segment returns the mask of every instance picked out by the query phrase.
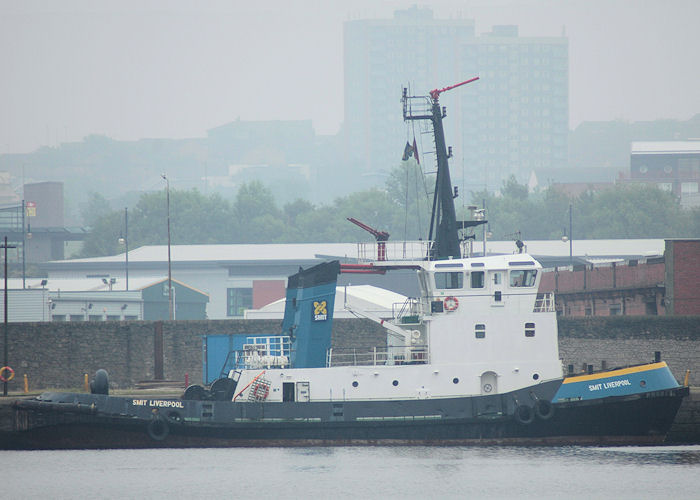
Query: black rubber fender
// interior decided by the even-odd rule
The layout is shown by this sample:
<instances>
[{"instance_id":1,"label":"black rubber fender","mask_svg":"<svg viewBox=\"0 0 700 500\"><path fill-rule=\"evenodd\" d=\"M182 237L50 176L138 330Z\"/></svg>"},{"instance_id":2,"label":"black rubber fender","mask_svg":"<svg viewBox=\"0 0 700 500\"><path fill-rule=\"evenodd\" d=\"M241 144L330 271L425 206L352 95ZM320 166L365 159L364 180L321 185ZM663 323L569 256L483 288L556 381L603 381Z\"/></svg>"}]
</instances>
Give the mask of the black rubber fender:
<instances>
[{"instance_id":1,"label":"black rubber fender","mask_svg":"<svg viewBox=\"0 0 700 500\"><path fill-rule=\"evenodd\" d=\"M518 405L515 409L514 413L514 417L517 422L524 425L530 424L534 420L535 414L532 407L527 405Z\"/></svg>"},{"instance_id":2,"label":"black rubber fender","mask_svg":"<svg viewBox=\"0 0 700 500\"><path fill-rule=\"evenodd\" d=\"M149 421L147 428L147 432L150 438L156 441L162 441L168 436L170 431L168 423L166 419L157 416Z\"/></svg>"},{"instance_id":3,"label":"black rubber fender","mask_svg":"<svg viewBox=\"0 0 700 500\"><path fill-rule=\"evenodd\" d=\"M223 377L218 379L211 385L210 389L211 399L218 401L231 401L233 398L237 384L237 382L227 377Z\"/></svg>"},{"instance_id":4,"label":"black rubber fender","mask_svg":"<svg viewBox=\"0 0 700 500\"><path fill-rule=\"evenodd\" d=\"M103 369L100 369L96 371L94 379L90 383L90 390L92 394L96 394L109 395L109 379L107 371Z\"/></svg>"},{"instance_id":5,"label":"black rubber fender","mask_svg":"<svg viewBox=\"0 0 700 500\"><path fill-rule=\"evenodd\" d=\"M205 388L200 385L195 384L187 387L181 399L186 400L197 401L201 401L207 399L207 392Z\"/></svg>"},{"instance_id":6,"label":"black rubber fender","mask_svg":"<svg viewBox=\"0 0 700 500\"><path fill-rule=\"evenodd\" d=\"M555 409L554 405L549 401L544 399L540 399L536 401L535 408L535 412L538 418L544 420L548 420L554 415Z\"/></svg>"}]
</instances>

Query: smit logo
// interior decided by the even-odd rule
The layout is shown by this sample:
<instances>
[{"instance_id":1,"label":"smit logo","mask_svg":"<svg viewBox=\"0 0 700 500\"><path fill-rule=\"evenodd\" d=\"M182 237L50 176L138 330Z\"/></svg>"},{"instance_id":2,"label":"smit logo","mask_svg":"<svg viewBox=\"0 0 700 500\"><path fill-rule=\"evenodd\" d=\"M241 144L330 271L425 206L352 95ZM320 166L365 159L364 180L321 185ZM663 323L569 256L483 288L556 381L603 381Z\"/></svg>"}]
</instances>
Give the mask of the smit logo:
<instances>
[{"instance_id":1,"label":"smit logo","mask_svg":"<svg viewBox=\"0 0 700 500\"><path fill-rule=\"evenodd\" d=\"M314 306L313 317L313 321L323 321L327 320L327 301L314 301L313 306Z\"/></svg>"}]
</instances>

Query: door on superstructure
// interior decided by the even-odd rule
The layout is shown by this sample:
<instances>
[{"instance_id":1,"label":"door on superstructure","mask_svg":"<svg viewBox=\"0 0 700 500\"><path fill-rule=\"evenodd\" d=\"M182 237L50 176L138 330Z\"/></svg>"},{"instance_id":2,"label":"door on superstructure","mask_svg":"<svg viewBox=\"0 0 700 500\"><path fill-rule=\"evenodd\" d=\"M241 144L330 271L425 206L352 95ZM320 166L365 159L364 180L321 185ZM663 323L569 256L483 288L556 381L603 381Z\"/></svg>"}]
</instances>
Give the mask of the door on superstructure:
<instances>
[{"instance_id":1,"label":"door on superstructure","mask_svg":"<svg viewBox=\"0 0 700 500\"><path fill-rule=\"evenodd\" d=\"M295 382L283 382L283 402L295 402Z\"/></svg>"},{"instance_id":2,"label":"door on superstructure","mask_svg":"<svg viewBox=\"0 0 700 500\"><path fill-rule=\"evenodd\" d=\"M497 394L497 376L495 372L491 371L486 371L481 376L481 394L484 395Z\"/></svg>"},{"instance_id":3,"label":"door on superstructure","mask_svg":"<svg viewBox=\"0 0 700 500\"><path fill-rule=\"evenodd\" d=\"M503 284L505 272L503 271L489 271L489 283L491 295L491 305L496 306L503 306L504 304L503 289L504 291L504 284Z\"/></svg>"}]
</instances>

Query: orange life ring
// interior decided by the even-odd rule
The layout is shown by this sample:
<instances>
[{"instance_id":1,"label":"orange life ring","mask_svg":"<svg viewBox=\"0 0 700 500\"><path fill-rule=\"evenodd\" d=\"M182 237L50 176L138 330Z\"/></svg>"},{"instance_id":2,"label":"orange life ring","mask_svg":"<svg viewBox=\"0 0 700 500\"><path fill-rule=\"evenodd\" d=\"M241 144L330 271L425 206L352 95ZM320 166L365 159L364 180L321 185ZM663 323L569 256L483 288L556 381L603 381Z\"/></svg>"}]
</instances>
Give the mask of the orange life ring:
<instances>
[{"instance_id":1,"label":"orange life ring","mask_svg":"<svg viewBox=\"0 0 700 500\"><path fill-rule=\"evenodd\" d=\"M451 296L449 296L444 299L444 309L449 312L450 311L455 311L459 306L459 302L457 297Z\"/></svg>"},{"instance_id":2,"label":"orange life ring","mask_svg":"<svg viewBox=\"0 0 700 500\"><path fill-rule=\"evenodd\" d=\"M9 366L5 366L1 368L0 369L0 381L4 382L8 382L12 380L13 379L15 374L14 370L10 367ZM9 377L5 377L5 372L9 372Z\"/></svg>"}]
</instances>

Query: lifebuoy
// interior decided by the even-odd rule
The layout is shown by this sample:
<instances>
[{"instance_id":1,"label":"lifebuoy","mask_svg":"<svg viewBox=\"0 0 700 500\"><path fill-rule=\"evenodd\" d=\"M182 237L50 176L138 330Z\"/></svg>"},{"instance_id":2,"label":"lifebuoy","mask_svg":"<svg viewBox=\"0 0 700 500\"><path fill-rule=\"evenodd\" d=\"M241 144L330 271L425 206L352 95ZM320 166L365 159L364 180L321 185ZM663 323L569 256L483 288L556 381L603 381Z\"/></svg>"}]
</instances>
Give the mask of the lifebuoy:
<instances>
[{"instance_id":1,"label":"lifebuoy","mask_svg":"<svg viewBox=\"0 0 700 500\"><path fill-rule=\"evenodd\" d=\"M537 399L535 406L535 412L540 419L545 420L550 419L553 415L555 410L553 405L550 401L542 399Z\"/></svg>"},{"instance_id":2,"label":"lifebuoy","mask_svg":"<svg viewBox=\"0 0 700 500\"><path fill-rule=\"evenodd\" d=\"M15 374L14 370L10 367L9 366L5 366L1 368L0 369L0 381L4 382L8 382L12 380L13 379ZM6 378L5 374L6 372L10 374Z\"/></svg>"},{"instance_id":3,"label":"lifebuoy","mask_svg":"<svg viewBox=\"0 0 700 500\"><path fill-rule=\"evenodd\" d=\"M169 426L167 421L163 417L157 416L149 421L147 428L147 433L153 440L158 441L162 441L168 436L169 432Z\"/></svg>"},{"instance_id":4,"label":"lifebuoy","mask_svg":"<svg viewBox=\"0 0 700 500\"><path fill-rule=\"evenodd\" d=\"M444 299L444 309L447 311L455 311L459 306L459 302L457 297L451 296L449 296Z\"/></svg>"},{"instance_id":5,"label":"lifebuoy","mask_svg":"<svg viewBox=\"0 0 700 500\"><path fill-rule=\"evenodd\" d=\"M269 386L262 384L261 384L256 387L255 391L255 395L256 399L262 400L266 400L269 395Z\"/></svg>"},{"instance_id":6,"label":"lifebuoy","mask_svg":"<svg viewBox=\"0 0 700 500\"><path fill-rule=\"evenodd\" d=\"M514 417L519 423L527 425L531 423L534 419L534 413L532 407L525 405L519 405L515 408Z\"/></svg>"}]
</instances>

